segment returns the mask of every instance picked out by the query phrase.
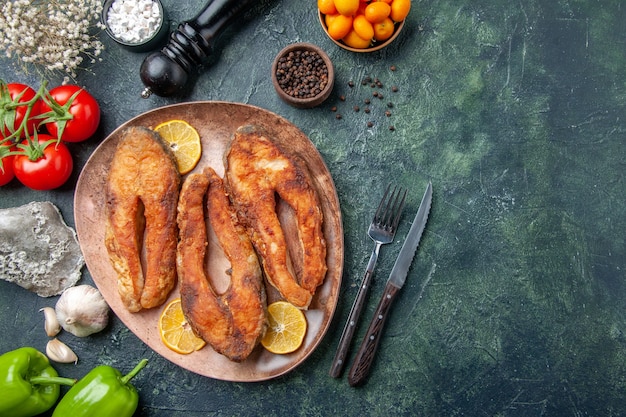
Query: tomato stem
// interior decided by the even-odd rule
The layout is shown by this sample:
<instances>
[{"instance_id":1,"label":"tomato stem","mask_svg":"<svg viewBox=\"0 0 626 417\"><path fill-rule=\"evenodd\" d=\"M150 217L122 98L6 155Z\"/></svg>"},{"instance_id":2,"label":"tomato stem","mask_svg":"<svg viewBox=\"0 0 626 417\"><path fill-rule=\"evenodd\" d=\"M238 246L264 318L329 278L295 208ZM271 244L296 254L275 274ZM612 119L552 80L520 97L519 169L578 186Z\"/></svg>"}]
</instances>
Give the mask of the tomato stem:
<instances>
[{"instance_id":1,"label":"tomato stem","mask_svg":"<svg viewBox=\"0 0 626 417\"><path fill-rule=\"evenodd\" d=\"M42 84L33 97L29 100L21 103L20 100L26 92L26 89L18 95L12 100L6 98L10 96L5 82L0 79L0 96L2 99L3 110L8 111L13 111L19 107L26 107L25 114L21 123L11 134L0 141L3 144L10 141L13 142L24 132L26 137L29 137L28 127L27 125L31 111L36 102L44 96L47 92L46 88L47 84L46 80L42 81ZM6 126L3 120L3 128L6 127L12 130L13 126Z\"/></svg>"},{"instance_id":2,"label":"tomato stem","mask_svg":"<svg viewBox=\"0 0 626 417\"><path fill-rule=\"evenodd\" d=\"M34 140L27 136L28 144L21 144L15 145L22 151L13 152L9 152L9 155L26 155L30 161L34 162L44 157L44 150L49 146L54 143L55 144L59 143L58 139L54 138L40 143L38 139L37 132L34 132Z\"/></svg>"},{"instance_id":3,"label":"tomato stem","mask_svg":"<svg viewBox=\"0 0 626 417\"><path fill-rule=\"evenodd\" d=\"M72 120L74 116L70 111L71 106L78 95L83 92L82 87L70 97L64 105L59 104L50 94L47 90L42 98L46 104L50 107L51 111L39 115L38 118L44 119L39 124L45 124L55 122L57 123L58 140L60 141L68 121Z\"/></svg>"}]
</instances>

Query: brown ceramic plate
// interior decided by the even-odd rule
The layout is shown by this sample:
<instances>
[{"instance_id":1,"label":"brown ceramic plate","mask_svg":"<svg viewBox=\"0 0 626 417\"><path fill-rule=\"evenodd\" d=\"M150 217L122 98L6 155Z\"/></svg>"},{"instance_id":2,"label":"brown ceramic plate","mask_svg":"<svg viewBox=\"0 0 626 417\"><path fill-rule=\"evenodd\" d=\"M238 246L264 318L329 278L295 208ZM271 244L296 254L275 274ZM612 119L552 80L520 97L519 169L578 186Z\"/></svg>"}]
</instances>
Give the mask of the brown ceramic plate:
<instances>
[{"instance_id":1,"label":"brown ceramic plate","mask_svg":"<svg viewBox=\"0 0 626 417\"><path fill-rule=\"evenodd\" d=\"M102 142L87 162L79 178L75 195L75 223L79 240L88 268L95 283L115 313L129 329L152 349L175 364L201 375L222 380L247 382L267 380L285 374L303 362L320 343L330 324L336 305L341 282L343 263L343 232L339 203L332 178L320 154L305 134L282 117L260 108L248 105L223 102L195 102L162 107L135 117L121 126ZM116 274L110 264L104 241L105 210L104 191L108 170L122 130L129 126L155 127L159 123L172 119L182 119L194 126L200 134L203 147L202 158L192 173L210 165L222 177L224 172L223 155L233 133L242 124L256 124L266 129L283 147L299 155L307 164L319 194L325 219L324 232L328 249L328 271L324 282L319 288L306 314L308 329L303 345L293 354L277 355L267 352L260 344L243 363L233 363L207 346L189 355L178 354L168 349L161 341L158 330L158 319L163 307L137 313L129 313L122 304L116 289ZM268 289L268 303L279 299L275 292ZM168 301L180 295L176 289ZM208 262L223 263L223 259L215 259Z\"/></svg>"}]
</instances>

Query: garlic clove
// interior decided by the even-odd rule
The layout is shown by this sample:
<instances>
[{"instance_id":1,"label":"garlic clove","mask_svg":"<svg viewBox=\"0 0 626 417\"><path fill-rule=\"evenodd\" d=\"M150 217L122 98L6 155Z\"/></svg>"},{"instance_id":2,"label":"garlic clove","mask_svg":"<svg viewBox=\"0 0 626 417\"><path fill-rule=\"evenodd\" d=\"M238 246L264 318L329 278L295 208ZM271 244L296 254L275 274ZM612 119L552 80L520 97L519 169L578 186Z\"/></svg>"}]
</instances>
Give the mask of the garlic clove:
<instances>
[{"instance_id":1,"label":"garlic clove","mask_svg":"<svg viewBox=\"0 0 626 417\"><path fill-rule=\"evenodd\" d=\"M61 330L61 326L57 318L55 310L51 307L45 307L39 310L39 311L44 313L44 327L47 335L52 337L58 334Z\"/></svg>"},{"instance_id":2,"label":"garlic clove","mask_svg":"<svg viewBox=\"0 0 626 417\"><path fill-rule=\"evenodd\" d=\"M63 329L79 337L85 337L102 330L107 326L108 322L109 307L100 292L96 288L89 285L80 285L66 289L57 302L55 309L58 320Z\"/></svg>"},{"instance_id":3,"label":"garlic clove","mask_svg":"<svg viewBox=\"0 0 626 417\"><path fill-rule=\"evenodd\" d=\"M77 363L78 359L77 355L65 344L58 339L54 338L47 343L46 348L46 354L50 360L60 363Z\"/></svg>"}]
</instances>

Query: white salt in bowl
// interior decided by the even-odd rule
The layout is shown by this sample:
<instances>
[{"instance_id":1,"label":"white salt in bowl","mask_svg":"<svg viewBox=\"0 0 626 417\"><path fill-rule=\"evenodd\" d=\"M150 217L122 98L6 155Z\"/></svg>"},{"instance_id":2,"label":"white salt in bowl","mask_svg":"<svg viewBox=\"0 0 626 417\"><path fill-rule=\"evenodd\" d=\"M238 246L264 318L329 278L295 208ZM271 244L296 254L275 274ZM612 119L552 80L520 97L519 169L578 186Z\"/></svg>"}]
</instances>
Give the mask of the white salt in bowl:
<instances>
[{"instance_id":1,"label":"white salt in bowl","mask_svg":"<svg viewBox=\"0 0 626 417\"><path fill-rule=\"evenodd\" d=\"M102 21L105 25L107 34L117 43L134 52L145 52L157 49L163 43L169 32L169 26L164 8L160 0L106 0L103 6L102 15Z\"/></svg>"}]
</instances>

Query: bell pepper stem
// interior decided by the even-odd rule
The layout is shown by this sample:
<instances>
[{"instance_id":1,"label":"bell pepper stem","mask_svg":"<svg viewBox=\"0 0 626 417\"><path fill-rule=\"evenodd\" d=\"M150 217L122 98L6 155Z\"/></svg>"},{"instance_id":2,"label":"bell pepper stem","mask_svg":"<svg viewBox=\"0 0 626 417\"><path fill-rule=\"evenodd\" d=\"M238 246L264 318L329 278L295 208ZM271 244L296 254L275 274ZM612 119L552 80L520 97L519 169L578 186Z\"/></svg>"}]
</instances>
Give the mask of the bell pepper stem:
<instances>
[{"instance_id":1,"label":"bell pepper stem","mask_svg":"<svg viewBox=\"0 0 626 417\"><path fill-rule=\"evenodd\" d=\"M33 376L29 380L29 382L34 385L63 385L70 386L74 385L77 381L76 379L60 377Z\"/></svg>"},{"instance_id":2,"label":"bell pepper stem","mask_svg":"<svg viewBox=\"0 0 626 417\"><path fill-rule=\"evenodd\" d=\"M121 378L121 380L123 384L127 384L131 379L139 373L139 371L145 367L148 362L148 360L147 359L143 359L135 366L136 367L132 370L126 375Z\"/></svg>"}]
</instances>

